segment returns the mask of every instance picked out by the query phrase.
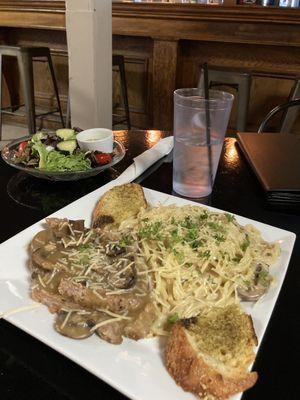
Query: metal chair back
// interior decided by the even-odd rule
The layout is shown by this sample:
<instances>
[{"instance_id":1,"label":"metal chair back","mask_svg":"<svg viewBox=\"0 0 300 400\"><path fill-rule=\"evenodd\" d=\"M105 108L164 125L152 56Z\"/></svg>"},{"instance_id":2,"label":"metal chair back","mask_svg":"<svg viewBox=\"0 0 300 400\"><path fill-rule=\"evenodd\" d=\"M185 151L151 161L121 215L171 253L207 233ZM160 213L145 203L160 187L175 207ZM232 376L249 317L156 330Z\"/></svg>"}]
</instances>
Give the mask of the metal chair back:
<instances>
[{"instance_id":1,"label":"metal chair back","mask_svg":"<svg viewBox=\"0 0 300 400\"><path fill-rule=\"evenodd\" d=\"M284 111L295 107L300 106L300 97L299 99L293 100L282 104L277 106L271 110L263 120L260 125L259 130L258 128L258 133L260 133L264 132L271 118L276 114L281 111Z\"/></svg>"}]
</instances>

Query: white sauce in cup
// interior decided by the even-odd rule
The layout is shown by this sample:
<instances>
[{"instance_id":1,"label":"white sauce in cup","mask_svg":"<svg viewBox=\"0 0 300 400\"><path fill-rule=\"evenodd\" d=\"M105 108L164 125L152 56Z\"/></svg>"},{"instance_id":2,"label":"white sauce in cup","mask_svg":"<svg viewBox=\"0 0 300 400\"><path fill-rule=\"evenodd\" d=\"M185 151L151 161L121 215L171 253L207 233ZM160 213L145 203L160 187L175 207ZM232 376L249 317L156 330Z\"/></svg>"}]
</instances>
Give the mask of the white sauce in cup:
<instances>
[{"instance_id":1,"label":"white sauce in cup","mask_svg":"<svg viewBox=\"0 0 300 400\"><path fill-rule=\"evenodd\" d=\"M94 129L89 129L78 133L76 137L78 143L81 150L86 151L98 151L106 153L113 153L113 143L114 139L112 130L107 129L103 128L92 128Z\"/></svg>"}]
</instances>

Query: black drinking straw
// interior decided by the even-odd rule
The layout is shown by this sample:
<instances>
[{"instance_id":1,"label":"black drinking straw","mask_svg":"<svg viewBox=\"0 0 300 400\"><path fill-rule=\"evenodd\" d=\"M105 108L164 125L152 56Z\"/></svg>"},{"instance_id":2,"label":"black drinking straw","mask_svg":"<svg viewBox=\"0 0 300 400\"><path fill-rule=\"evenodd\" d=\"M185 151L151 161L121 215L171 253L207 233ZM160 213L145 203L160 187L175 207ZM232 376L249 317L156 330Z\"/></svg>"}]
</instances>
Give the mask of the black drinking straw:
<instances>
[{"instance_id":1,"label":"black drinking straw","mask_svg":"<svg viewBox=\"0 0 300 400\"><path fill-rule=\"evenodd\" d=\"M205 100L206 130L206 139L208 147L209 169L209 173L210 177L211 187L213 186L213 182L212 163L211 142L211 131L210 116L209 95L208 71L208 67L206 62L202 65L202 69L204 74L204 90Z\"/></svg>"}]
</instances>

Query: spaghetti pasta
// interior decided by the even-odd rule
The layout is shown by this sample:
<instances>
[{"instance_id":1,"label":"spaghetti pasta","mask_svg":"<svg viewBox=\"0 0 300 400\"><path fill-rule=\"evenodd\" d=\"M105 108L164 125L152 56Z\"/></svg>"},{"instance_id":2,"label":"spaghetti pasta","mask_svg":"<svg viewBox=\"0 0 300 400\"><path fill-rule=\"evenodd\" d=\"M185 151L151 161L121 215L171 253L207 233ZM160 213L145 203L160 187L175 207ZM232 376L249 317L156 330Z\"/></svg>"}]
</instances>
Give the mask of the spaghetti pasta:
<instances>
[{"instance_id":1,"label":"spaghetti pasta","mask_svg":"<svg viewBox=\"0 0 300 400\"><path fill-rule=\"evenodd\" d=\"M271 279L266 273L271 265L275 263L280 253L279 244L265 241L258 230L250 225L240 226L232 214L211 212L201 206L178 206L173 205L149 208L140 212L137 218L124 221L119 230L126 233L136 245L137 253L146 263L154 285L152 294L158 317L152 327L152 335L167 335L168 320L176 318L190 318L211 307L215 306L224 307L233 303L239 303L238 288L248 289L253 283L255 279ZM262 277L257 276L256 269L257 265L264 265Z\"/></svg>"}]
</instances>

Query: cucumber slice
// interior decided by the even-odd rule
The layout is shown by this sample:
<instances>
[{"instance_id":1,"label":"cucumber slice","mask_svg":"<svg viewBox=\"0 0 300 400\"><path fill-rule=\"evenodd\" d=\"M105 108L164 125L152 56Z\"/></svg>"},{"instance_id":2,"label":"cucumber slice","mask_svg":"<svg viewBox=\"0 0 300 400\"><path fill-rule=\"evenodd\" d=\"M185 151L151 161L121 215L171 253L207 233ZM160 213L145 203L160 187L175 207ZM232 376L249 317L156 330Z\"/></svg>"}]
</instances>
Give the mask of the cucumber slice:
<instances>
[{"instance_id":1,"label":"cucumber slice","mask_svg":"<svg viewBox=\"0 0 300 400\"><path fill-rule=\"evenodd\" d=\"M75 131L72 129L59 129L56 131L56 135L62 139L64 140L68 140L75 139L76 137Z\"/></svg>"},{"instance_id":2,"label":"cucumber slice","mask_svg":"<svg viewBox=\"0 0 300 400\"><path fill-rule=\"evenodd\" d=\"M73 140L66 140L58 143L57 145L57 149L61 151L67 152L70 154L72 154L76 148L77 146L77 142L74 138Z\"/></svg>"}]
</instances>

